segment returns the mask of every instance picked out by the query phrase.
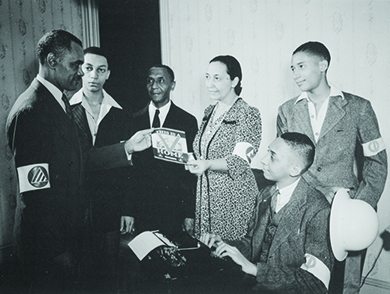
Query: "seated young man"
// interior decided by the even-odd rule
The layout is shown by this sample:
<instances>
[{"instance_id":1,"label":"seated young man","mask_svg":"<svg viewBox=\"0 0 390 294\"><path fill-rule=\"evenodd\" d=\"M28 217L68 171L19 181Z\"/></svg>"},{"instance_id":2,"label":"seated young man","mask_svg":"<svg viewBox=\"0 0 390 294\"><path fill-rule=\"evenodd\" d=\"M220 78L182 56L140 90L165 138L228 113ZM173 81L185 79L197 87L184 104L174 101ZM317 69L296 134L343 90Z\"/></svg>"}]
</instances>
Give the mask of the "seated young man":
<instances>
[{"instance_id":1,"label":"seated young man","mask_svg":"<svg viewBox=\"0 0 390 294\"><path fill-rule=\"evenodd\" d=\"M261 160L265 178L276 182L275 185L264 188L257 197L257 203L252 219L249 223L247 235L240 240L226 243L219 236L212 233L207 233L201 236L200 241L210 247L216 246L215 254L220 257L230 256L233 261L242 267L242 271L253 277L256 282L252 290L257 290L261 292L292 293L327 293L334 258L332 252L329 239L329 223L330 205L322 194L310 186L301 176L312 164L315 152L314 144L306 135L298 133L285 133L280 137L276 138L269 147L267 155Z\"/></svg>"}]
</instances>

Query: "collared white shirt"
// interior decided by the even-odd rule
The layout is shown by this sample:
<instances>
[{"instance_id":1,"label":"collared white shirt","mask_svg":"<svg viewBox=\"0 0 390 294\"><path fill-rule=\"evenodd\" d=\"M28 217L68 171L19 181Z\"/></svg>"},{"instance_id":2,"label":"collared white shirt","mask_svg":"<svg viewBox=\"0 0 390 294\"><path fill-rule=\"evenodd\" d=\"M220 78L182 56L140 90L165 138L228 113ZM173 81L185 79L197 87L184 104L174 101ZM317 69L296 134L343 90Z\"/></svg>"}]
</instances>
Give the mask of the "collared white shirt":
<instances>
[{"instance_id":1,"label":"collared white shirt","mask_svg":"<svg viewBox=\"0 0 390 294\"><path fill-rule=\"evenodd\" d=\"M45 86L54 97L61 106L63 109L66 114L66 109L65 104L62 99L63 92L61 92L58 88L38 74L36 78L37 80Z\"/></svg>"},{"instance_id":2,"label":"collared white shirt","mask_svg":"<svg viewBox=\"0 0 390 294\"><path fill-rule=\"evenodd\" d=\"M98 116L99 117L94 117L92 110L89 104L85 98L82 89L81 89L71 98L70 103L71 105L76 104L81 102L81 104L86 111L86 115L89 127L92 136L93 142L93 146L95 143L96 137L100 123L108 113L112 106L119 109L123 109L103 88L103 98Z\"/></svg>"},{"instance_id":3,"label":"collared white shirt","mask_svg":"<svg viewBox=\"0 0 390 294\"><path fill-rule=\"evenodd\" d=\"M150 127L152 127L152 125L156 109L158 109L160 110L159 117L160 122L160 126L161 128L165 121L165 120L170 108L171 104L171 100L169 100L169 102L167 104L160 108L156 108L153 103L152 100L149 104L148 110L149 112L150 123Z\"/></svg>"},{"instance_id":4,"label":"collared white shirt","mask_svg":"<svg viewBox=\"0 0 390 294\"><path fill-rule=\"evenodd\" d=\"M331 96L341 96L343 100L345 98L344 97L341 91L334 87L330 87L330 94L328 98L324 101L318 113L318 116L316 113L315 106L314 104L310 99L307 92L302 92L300 96L296 100L295 104L301 100L306 99L308 103L308 108L310 119L311 124L315 140L317 142L319 138L321 133L321 129L325 119L329 103L329 100Z\"/></svg>"},{"instance_id":5,"label":"collared white shirt","mask_svg":"<svg viewBox=\"0 0 390 294\"><path fill-rule=\"evenodd\" d=\"M277 197L277 201L275 211L276 213L280 211L289 201L295 189L298 184L300 177L295 181L295 182L283 188L280 188L276 187L279 189L279 193Z\"/></svg>"}]
</instances>

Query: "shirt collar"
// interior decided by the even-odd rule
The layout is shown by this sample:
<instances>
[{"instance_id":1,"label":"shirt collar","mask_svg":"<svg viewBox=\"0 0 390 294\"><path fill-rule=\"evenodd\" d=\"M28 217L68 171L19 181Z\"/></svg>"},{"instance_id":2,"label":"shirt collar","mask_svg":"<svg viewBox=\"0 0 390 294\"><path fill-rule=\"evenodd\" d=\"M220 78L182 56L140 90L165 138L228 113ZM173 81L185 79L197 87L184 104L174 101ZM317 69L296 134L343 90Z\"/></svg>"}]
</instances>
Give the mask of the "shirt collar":
<instances>
[{"instance_id":1,"label":"shirt collar","mask_svg":"<svg viewBox=\"0 0 390 294\"><path fill-rule=\"evenodd\" d=\"M280 189L277 187L279 189L279 193L277 197L276 212L277 212L285 206L289 201L295 189L299 182L300 178L300 176L296 181L291 184L290 185Z\"/></svg>"},{"instance_id":2,"label":"shirt collar","mask_svg":"<svg viewBox=\"0 0 390 294\"><path fill-rule=\"evenodd\" d=\"M103 89L102 88L103 94L102 106L110 107L114 107L120 109L122 109L122 107ZM71 106L72 105L80 103L82 103L85 109L85 106L87 102L83 97L84 97L82 89L81 89L76 93L74 94L70 101Z\"/></svg>"},{"instance_id":3,"label":"shirt collar","mask_svg":"<svg viewBox=\"0 0 390 294\"><path fill-rule=\"evenodd\" d=\"M62 98L63 92L60 90L50 82L38 74L36 78L39 82L43 84L55 98L56 100L60 102L61 106L63 103Z\"/></svg>"},{"instance_id":4,"label":"shirt collar","mask_svg":"<svg viewBox=\"0 0 390 294\"><path fill-rule=\"evenodd\" d=\"M344 99L344 95L343 95L342 91L337 88L333 86L331 86L330 89L330 93L329 97L332 97L341 96L342 99ZM294 104L296 104L300 101L304 99L310 101L309 97L307 92L302 92L298 97Z\"/></svg>"},{"instance_id":5,"label":"shirt collar","mask_svg":"<svg viewBox=\"0 0 390 294\"><path fill-rule=\"evenodd\" d=\"M297 185L299 181L300 177L298 179L291 184L283 188L276 187L279 189L279 193L282 194L286 195L290 194L291 195Z\"/></svg>"},{"instance_id":6,"label":"shirt collar","mask_svg":"<svg viewBox=\"0 0 390 294\"><path fill-rule=\"evenodd\" d=\"M171 104L171 100L169 100L168 103L160 108L156 108L153 102L151 101L149 104L149 110L153 112L154 113L156 109L159 109L161 114L161 112L168 112L169 109Z\"/></svg>"}]
</instances>

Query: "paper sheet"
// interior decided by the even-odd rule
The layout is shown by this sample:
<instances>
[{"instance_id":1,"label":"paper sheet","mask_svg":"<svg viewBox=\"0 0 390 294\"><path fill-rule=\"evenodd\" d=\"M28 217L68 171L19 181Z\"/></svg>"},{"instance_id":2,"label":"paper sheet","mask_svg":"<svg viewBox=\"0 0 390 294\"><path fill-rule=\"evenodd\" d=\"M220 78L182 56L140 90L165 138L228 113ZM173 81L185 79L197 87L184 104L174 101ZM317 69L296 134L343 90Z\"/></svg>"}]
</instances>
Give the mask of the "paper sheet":
<instances>
[{"instance_id":1,"label":"paper sheet","mask_svg":"<svg viewBox=\"0 0 390 294\"><path fill-rule=\"evenodd\" d=\"M146 231L141 233L128 243L128 245L138 258L140 261L154 249L160 246L176 246L172 243L160 233L153 232L149 231Z\"/></svg>"}]
</instances>

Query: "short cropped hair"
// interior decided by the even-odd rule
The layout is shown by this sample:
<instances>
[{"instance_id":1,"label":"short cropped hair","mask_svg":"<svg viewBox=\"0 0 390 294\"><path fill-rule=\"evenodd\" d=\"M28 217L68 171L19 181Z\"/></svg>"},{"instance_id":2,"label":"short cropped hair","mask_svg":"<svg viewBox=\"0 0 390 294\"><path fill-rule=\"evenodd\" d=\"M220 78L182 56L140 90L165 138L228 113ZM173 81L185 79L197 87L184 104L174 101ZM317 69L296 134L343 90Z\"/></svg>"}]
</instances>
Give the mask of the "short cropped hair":
<instances>
[{"instance_id":1,"label":"short cropped hair","mask_svg":"<svg viewBox=\"0 0 390 294\"><path fill-rule=\"evenodd\" d=\"M308 136L304 134L295 132L287 132L280 136L288 146L294 150L300 157L303 161L304 165L304 169L301 172L301 174L308 170L312 164L314 160L315 152L315 146Z\"/></svg>"},{"instance_id":2,"label":"short cropped hair","mask_svg":"<svg viewBox=\"0 0 390 294\"><path fill-rule=\"evenodd\" d=\"M89 47L85 49L84 50L84 55L89 54L93 54L98 55L104 57L108 60L107 54L103 49L99 47L92 46L90 47Z\"/></svg>"},{"instance_id":3,"label":"short cropped hair","mask_svg":"<svg viewBox=\"0 0 390 294\"><path fill-rule=\"evenodd\" d=\"M319 42L315 41L310 41L308 42L303 44L298 47L293 53L293 55L299 52L303 52L311 54L316 56L322 59L327 61L329 66L331 58L329 50L327 49L325 45Z\"/></svg>"},{"instance_id":4,"label":"short cropped hair","mask_svg":"<svg viewBox=\"0 0 390 294\"><path fill-rule=\"evenodd\" d=\"M213 58L209 63L216 62L218 61L225 64L227 68L227 72L229 75L231 80L232 80L236 77L238 77L239 81L234 89L235 93L239 96L242 90L241 82L242 80L242 72L240 64L236 58L232 56L228 55L221 55Z\"/></svg>"},{"instance_id":5,"label":"short cropped hair","mask_svg":"<svg viewBox=\"0 0 390 294\"><path fill-rule=\"evenodd\" d=\"M172 82L176 81L175 80L175 76L173 71L169 66L161 64L159 64L152 66L149 70L149 72L151 68L163 68L167 70L169 77L170 75L171 81Z\"/></svg>"},{"instance_id":6,"label":"short cropped hair","mask_svg":"<svg viewBox=\"0 0 390 294\"><path fill-rule=\"evenodd\" d=\"M65 50L71 51L72 47L71 46L72 42L74 42L81 46L82 46L82 41L72 34L66 31L62 30L53 30L46 33L39 41L36 48L37 58L42 65L49 53L52 53L58 58L62 56Z\"/></svg>"}]
</instances>

